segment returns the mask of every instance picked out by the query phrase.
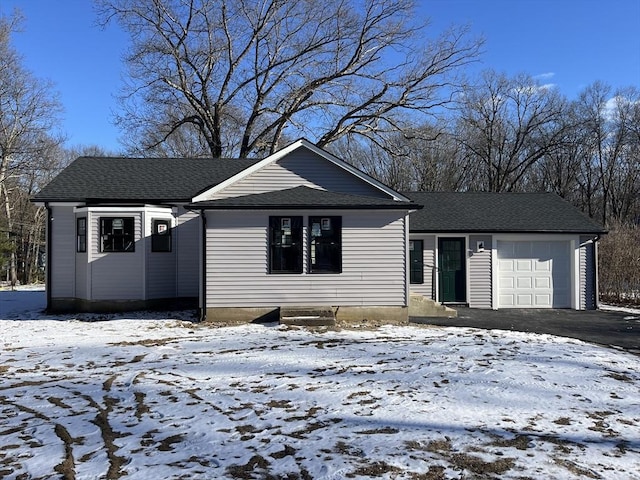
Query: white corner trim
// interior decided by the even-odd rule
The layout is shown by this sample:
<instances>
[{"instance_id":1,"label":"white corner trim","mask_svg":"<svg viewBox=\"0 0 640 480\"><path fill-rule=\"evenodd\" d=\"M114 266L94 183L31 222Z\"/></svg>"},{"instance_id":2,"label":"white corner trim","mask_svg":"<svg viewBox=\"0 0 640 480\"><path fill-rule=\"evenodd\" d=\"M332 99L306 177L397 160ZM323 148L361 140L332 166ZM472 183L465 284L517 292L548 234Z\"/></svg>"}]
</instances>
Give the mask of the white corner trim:
<instances>
[{"instance_id":1,"label":"white corner trim","mask_svg":"<svg viewBox=\"0 0 640 480\"><path fill-rule=\"evenodd\" d=\"M571 276L571 308L574 310L580 310L580 244L579 237L577 237L570 241L570 254L572 251L570 267L572 275Z\"/></svg>"},{"instance_id":2,"label":"white corner trim","mask_svg":"<svg viewBox=\"0 0 640 480\"><path fill-rule=\"evenodd\" d=\"M498 305L499 298L498 293L498 274L499 264L497 242L496 235L492 235L491 252L491 290L492 304L491 308L494 310L498 310L499 306Z\"/></svg>"}]
</instances>

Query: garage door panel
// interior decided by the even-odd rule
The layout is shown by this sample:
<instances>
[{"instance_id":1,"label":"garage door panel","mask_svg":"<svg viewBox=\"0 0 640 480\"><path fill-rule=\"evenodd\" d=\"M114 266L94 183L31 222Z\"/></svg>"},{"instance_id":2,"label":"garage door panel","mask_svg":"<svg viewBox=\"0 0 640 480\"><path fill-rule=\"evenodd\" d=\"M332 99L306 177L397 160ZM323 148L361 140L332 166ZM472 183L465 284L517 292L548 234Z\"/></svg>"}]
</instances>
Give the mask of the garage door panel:
<instances>
[{"instance_id":1,"label":"garage door panel","mask_svg":"<svg viewBox=\"0 0 640 480\"><path fill-rule=\"evenodd\" d=\"M567 308L571 306L570 293L571 278L570 267L570 250L568 241L497 241L498 265L498 308Z\"/></svg>"},{"instance_id":2,"label":"garage door panel","mask_svg":"<svg viewBox=\"0 0 640 480\"><path fill-rule=\"evenodd\" d=\"M514 261L512 260L500 260L499 263L499 267L501 272L513 272L514 270Z\"/></svg>"},{"instance_id":3,"label":"garage door panel","mask_svg":"<svg viewBox=\"0 0 640 480\"><path fill-rule=\"evenodd\" d=\"M499 304L504 308L516 307L515 297L513 295L505 294L504 294L499 296Z\"/></svg>"},{"instance_id":4,"label":"garage door panel","mask_svg":"<svg viewBox=\"0 0 640 480\"><path fill-rule=\"evenodd\" d=\"M539 277L535 279L535 288L538 289L550 289L551 287L551 279L547 277L542 278Z\"/></svg>"},{"instance_id":5,"label":"garage door panel","mask_svg":"<svg viewBox=\"0 0 640 480\"><path fill-rule=\"evenodd\" d=\"M515 297L517 298L517 302L515 306L528 307L533 307L533 303L532 299L534 297L530 294L519 294Z\"/></svg>"},{"instance_id":6,"label":"garage door panel","mask_svg":"<svg viewBox=\"0 0 640 480\"><path fill-rule=\"evenodd\" d=\"M532 278L530 277L518 277L516 280L517 288L531 289L532 285Z\"/></svg>"},{"instance_id":7,"label":"garage door panel","mask_svg":"<svg viewBox=\"0 0 640 480\"><path fill-rule=\"evenodd\" d=\"M544 261L538 261L534 263L535 267L535 271L540 272L550 272L552 269L552 262L551 260L548 260Z\"/></svg>"},{"instance_id":8,"label":"garage door panel","mask_svg":"<svg viewBox=\"0 0 640 480\"><path fill-rule=\"evenodd\" d=\"M535 305L546 306L552 306L552 298L550 294L536 294L535 297Z\"/></svg>"}]
</instances>

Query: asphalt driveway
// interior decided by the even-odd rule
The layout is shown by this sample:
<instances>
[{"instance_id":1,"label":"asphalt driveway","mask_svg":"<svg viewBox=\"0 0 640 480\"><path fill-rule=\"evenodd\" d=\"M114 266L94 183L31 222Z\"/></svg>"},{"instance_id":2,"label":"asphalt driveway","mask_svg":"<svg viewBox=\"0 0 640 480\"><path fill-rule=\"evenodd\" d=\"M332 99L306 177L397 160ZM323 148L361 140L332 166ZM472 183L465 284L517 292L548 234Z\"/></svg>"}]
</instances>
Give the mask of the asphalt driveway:
<instances>
[{"instance_id":1,"label":"asphalt driveway","mask_svg":"<svg viewBox=\"0 0 640 480\"><path fill-rule=\"evenodd\" d=\"M498 329L547 334L567 337L608 346L618 347L636 354L640 354L640 314L598 310L592 311L578 311L566 309L513 309L495 310L475 309L463 307L455 307L458 313L457 318L411 317L411 322L444 326L471 327L485 329Z\"/></svg>"}]
</instances>

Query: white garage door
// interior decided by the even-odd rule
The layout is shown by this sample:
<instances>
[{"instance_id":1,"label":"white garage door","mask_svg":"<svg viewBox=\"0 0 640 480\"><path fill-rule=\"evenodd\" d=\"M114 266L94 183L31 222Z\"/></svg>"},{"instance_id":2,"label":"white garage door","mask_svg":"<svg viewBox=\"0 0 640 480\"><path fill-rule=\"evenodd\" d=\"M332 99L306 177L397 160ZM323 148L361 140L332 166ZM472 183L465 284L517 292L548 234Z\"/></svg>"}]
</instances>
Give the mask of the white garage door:
<instances>
[{"instance_id":1,"label":"white garage door","mask_svg":"<svg viewBox=\"0 0 640 480\"><path fill-rule=\"evenodd\" d=\"M498 269L498 308L571 308L571 297L570 246L568 241L497 241Z\"/></svg>"}]
</instances>

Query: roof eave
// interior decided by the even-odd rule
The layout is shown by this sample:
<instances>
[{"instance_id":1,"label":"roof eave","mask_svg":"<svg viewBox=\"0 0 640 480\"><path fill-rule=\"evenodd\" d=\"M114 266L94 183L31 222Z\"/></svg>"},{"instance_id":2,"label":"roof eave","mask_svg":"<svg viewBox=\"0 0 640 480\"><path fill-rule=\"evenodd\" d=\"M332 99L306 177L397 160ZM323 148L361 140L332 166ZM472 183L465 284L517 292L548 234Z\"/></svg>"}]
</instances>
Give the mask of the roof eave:
<instances>
[{"instance_id":1,"label":"roof eave","mask_svg":"<svg viewBox=\"0 0 640 480\"><path fill-rule=\"evenodd\" d=\"M192 203L185 206L188 210L200 211L205 210L388 210L411 211L421 209L423 205L410 204L388 205L366 205L368 204L341 205L337 204L333 205L329 204L325 205L313 204L283 204L261 205L212 205Z\"/></svg>"},{"instance_id":2,"label":"roof eave","mask_svg":"<svg viewBox=\"0 0 640 480\"><path fill-rule=\"evenodd\" d=\"M440 233L470 234L468 233L477 234L481 233L484 234L579 234L590 235L607 234L608 230L582 230L584 229L575 230L571 229L567 230L557 230L515 229L510 229L506 230L500 229L444 229L440 228L436 229L415 229L410 227L410 233L431 233L435 234Z\"/></svg>"},{"instance_id":3,"label":"roof eave","mask_svg":"<svg viewBox=\"0 0 640 480\"><path fill-rule=\"evenodd\" d=\"M82 203L95 205L96 204L164 204L189 203L192 199L186 198L161 199L155 198L131 198L125 199L103 198L85 198L79 197L75 198L71 197L64 198L40 197L33 197L29 200L34 203Z\"/></svg>"}]
</instances>

